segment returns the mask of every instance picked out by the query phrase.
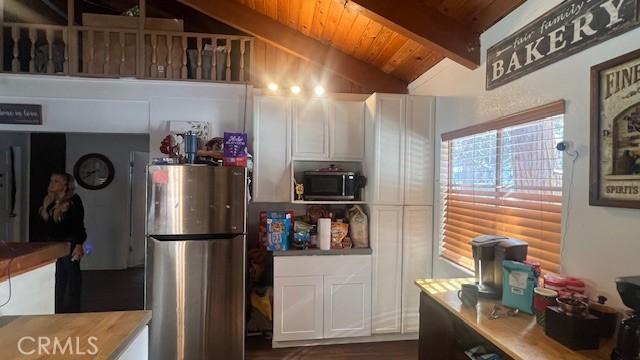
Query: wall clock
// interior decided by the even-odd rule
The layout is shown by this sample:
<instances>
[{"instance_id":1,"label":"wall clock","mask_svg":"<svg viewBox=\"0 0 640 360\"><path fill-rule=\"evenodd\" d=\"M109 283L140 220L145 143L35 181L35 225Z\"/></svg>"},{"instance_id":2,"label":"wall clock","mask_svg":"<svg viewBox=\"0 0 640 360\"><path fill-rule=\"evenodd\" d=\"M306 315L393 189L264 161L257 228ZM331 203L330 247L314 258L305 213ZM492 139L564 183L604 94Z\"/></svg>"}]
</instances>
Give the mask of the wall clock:
<instances>
[{"instance_id":1,"label":"wall clock","mask_svg":"<svg viewBox=\"0 0 640 360\"><path fill-rule=\"evenodd\" d=\"M87 154L78 159L74 166L74 176L78 184L84 188L91 190L99 190L105 188L113 181L115 173L113 163L105 155L93 153L91 154Z\"/></svg>"}]
</instances>

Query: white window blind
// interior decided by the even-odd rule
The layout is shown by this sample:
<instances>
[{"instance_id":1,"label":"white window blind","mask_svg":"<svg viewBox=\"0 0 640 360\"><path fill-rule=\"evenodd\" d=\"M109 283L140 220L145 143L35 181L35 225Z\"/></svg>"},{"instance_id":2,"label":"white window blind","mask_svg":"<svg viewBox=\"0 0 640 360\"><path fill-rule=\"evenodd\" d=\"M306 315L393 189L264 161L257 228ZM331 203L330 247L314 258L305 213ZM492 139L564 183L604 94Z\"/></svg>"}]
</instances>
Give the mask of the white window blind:
<instances>
[{"instance_id":1,"label":"white window blind","mask_svg":"<svg viewBox=\"0 0 640 360\"><path fill-rule=\"evenodd\" d=\"M474 267L470 242L476 236L487 234L502 235L521 239L529 243L528 260L540 263L544 270L557 273L560 269L562 178L563 160L561 152L554 148L563 139L563 114L547 115L560 112L559 107L555 112L542 113L546 116L537 120L522 119L512 126L500 127L505 121L497 122L492 126L486 126L478 133L450 138L444 133L441 154L441 231L442 241L441 256L470 269ZM539 117L540 111L531 115ZM560 111L564 114L564 102Z\"/></svg>"}]
</instances>

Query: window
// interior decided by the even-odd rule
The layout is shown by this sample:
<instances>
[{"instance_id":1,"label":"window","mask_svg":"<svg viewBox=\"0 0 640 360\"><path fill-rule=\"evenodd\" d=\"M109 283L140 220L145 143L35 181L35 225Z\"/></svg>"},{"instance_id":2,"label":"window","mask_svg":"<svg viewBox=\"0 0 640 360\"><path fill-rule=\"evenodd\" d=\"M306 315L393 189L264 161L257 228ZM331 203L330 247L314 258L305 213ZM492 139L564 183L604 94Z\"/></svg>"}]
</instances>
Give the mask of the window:
<instances>
[{"instance_id":1,"label":"window","mask_svg":"<svg viewBox=\"0 0 640 360\"><path fill-rule=\"evenodd\" d=\"M558 273L560 268L561 218L563 154L554 147L563 139L563 124L564 102L559 102L502 119L449 133L443 135L441 155L441 253L443 257L470 269L474 267L470 242L474 237L485 234L509 236L527 241L529 245L528 260L540 263L544 270Z\"/></svg>"}]
</instances>

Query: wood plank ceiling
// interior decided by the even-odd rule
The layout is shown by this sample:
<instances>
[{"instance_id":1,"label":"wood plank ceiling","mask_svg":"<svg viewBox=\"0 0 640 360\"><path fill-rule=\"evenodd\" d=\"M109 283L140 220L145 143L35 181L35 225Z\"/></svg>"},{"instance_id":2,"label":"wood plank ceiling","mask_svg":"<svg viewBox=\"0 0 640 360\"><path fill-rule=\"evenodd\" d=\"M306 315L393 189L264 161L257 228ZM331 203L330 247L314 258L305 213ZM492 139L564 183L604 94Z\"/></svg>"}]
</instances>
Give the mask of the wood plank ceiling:
<instances>
[{"instance_id":1,"label":"wood plank ceiling","mask_svg":"<svg viewBox=\"0 0 640 360\"><path fill-rule=\"evenodd\" d=\"M234 0L248 7L310 37L371 65L408 83L414 80L443 59L444 55L397 32L368 17L359 10L357 5L344 0ZM481 33L521 4L525 0L418 0L420 5L442 14L466 25L476 33Z\"/></svg>"}]
</instances>

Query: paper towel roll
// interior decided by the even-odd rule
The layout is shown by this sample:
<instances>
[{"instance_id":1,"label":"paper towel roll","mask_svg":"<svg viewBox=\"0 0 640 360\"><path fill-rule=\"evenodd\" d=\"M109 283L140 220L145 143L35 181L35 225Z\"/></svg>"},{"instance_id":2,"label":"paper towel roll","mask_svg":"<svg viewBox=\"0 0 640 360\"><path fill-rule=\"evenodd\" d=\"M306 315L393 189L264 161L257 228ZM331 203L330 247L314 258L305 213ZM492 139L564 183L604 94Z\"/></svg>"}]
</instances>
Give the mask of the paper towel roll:
<instances>
[{"instance_id":1,"label":"paper towel roll","mask_svg":"<svg viewBox=\"0 0 640 360\"><path fill-rule=\"evenodd\" d=\"M319 245L321 250L331 250L331 218L319 218L318 221L318 239Z\"/></svg>"}]
</instances>

